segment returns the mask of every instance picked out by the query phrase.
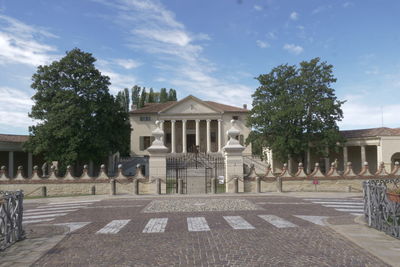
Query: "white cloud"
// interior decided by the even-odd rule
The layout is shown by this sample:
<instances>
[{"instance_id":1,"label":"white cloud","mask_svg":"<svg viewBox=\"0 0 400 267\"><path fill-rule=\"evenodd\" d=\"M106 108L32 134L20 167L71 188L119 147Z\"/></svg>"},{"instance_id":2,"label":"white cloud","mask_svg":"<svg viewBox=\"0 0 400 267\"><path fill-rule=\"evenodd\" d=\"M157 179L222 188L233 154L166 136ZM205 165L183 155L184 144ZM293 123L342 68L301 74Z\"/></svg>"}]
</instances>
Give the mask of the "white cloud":
<instances>
[{"instance_id":1,"label":"white cloud","mask_svg":"<svg viewBox=\"0 0 400 267\"><path fill-rule=\"evenodd\" d=\"M130 70L128 69L133 69L138 67L142 64L137 61L132 59L114 59L114 62L118 65L124 68Z\"/></svg>"},{"instance_id":2,"label":"white cloud","mask_svg":"<svg viewBox=\"0 0 400 267\"><path fill-rule=\"evenodd\" d=\"M22 64L36 66L49 63L57 57L54 53L57 49L53 46L45 44L41 41L44 38L56 38L57 36L45 30L38 28L34 28L8 16L0 15L0 64Z\"/></svg>"},{"instance_id":3,"label":"white cloud","mask_svg":"<svg viewBox=\"0 0 400 267\"><path fill-rule=\"evenodd\" d=\"M104 75L108 76L110 79L111 84L109 88L110 88L111 93L115 94L125 88L130 88L134 85L138 83L137 82L136 78L131 75L127 75L119 73L116 72L109 69L101 69L101 73Z\"/></svg>"},{"instance_id":4,"label":"white cloud","mask_svg":"<svg viewBox=\"0 0 400 267\"><path fill-rule=\"evenodd\" d=\"M291 13L289 17L290 19L295 21L296 20L298 19L299 15L298 13L294 11L294 12Z\"/></svg>"},{"instance_id":5,"label":"white cloud","mask_svg":"<svg viewBox=\"0 0 400 267\"><path fill-rule=\"evenodd\" d=\"M257 40L256 43L258 47L262 48L266 48L270 46L268 43L260 40Z\"/></svg>"},{"instance_id":6,"label":"white cloud","mask_svg":"<svg viewBox=\"0 0 400 267\"><path fill-rule=\"evenodd\" d=\"M292 44L285 44L283 47L284 50L286 50L291 53L295 55L298 55L300 54L305 50L300 46Z\"/></svg>"},{"instance_id":7,"label":"white cloud","mask_svg":"<svg viewBox=\"0 0 400 267\"><path fill-rule=\"evenodd\" d=\"M6 87L0 87L0 125L5 126L4 128L11 127L20 127L25 129L29 126L34 125L33 120L28 117L28 112L30 112L33 102L28 94L24 92L17 89Z\"/></svg>"},{"instance_id":8,"label":"white cloud","mask_svg":"<svg viewBox=\"0 0 400 267\"><path fill-rule=\"evenodd\" d=\"M258 11L262 11L263 10L262 6L258 5L254 5L253 8Z\"/></svg>"}]
</instances>

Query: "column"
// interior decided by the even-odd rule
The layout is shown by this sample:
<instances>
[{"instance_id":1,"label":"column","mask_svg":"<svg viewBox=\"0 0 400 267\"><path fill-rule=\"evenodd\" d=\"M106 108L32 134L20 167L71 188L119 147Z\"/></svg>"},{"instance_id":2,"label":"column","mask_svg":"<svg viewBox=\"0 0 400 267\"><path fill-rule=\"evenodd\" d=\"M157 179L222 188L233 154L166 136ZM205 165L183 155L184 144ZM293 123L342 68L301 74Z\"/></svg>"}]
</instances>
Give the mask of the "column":
<instances>
[{"instance_id":1,"label":"column","mask_svg":"<svg viewBox=\"0 0 400 267\"><path fill-rule=\"evenodd\" d=\"M381 145L377 145L377 169L379 168L381 161L382 163L382 157L383 159L382 154L382 147Z\"/></svg>"},{"instance_id":2,"label":"column","mask_svg":"<svg viewBox=\"0 0 400 267\"><path fill-rule=\"evenodd\" d=\"M8 168L9 172L9 176L11 179L14 178L14 153L13 151L9 151L9 163Z\"/></svg>"},{"instance_id":3,"label":"column","mask_svg":"<svg viewBox=\"0 0 400 267\"><path fill-rule=\"evenodd\" d=\"M164 124L164 120L160 120L160 126L161 130L165 133ZM160 139L164 142L164 146L165 145L164 136Z\"/></svg>"},{"instance_id":4,"label":"column","mask_svg":"<svg viewBox=\"0 0 400 267\"><path fill-rule=\"evenodd\" d=\"M343 165L344 163L343 171L345 171L347 166L348 158L348 150L346 146L343 146Z\"/></svg>"},{"instance_id":5,"label":"column","mask_svg":"<svg viewBox=\"0 0 400 267\"><path fill-rule=\"evenodd\" d=\"M186 126L187 120L182 120L182 153L187 153L187 143Z\"/></svg>"},{"instance_id":6,"label":"column","mask_svg":"<svg viewBox=\"0 0 400 267\"><path fill-rule=\"evenodd\" d=\"M222 119L218 119L218 152L221 152L222 146Z\"/></svg>"},{"instance_id":7,"label":"column","mask_svg":"<svg viewBox=\"0 0 400 267\"><path fill-rule=\"evenodd\" d=\"M364 165L364 162L366 162L366 147L367 146L363 145L361 147L361 171Z\"/></svg>"},{"instance_id":8,"label":"column","mask_svg":"<svg viewBox=\"0 0 400 267\"><path fill-rule=\"evenodd\" d=\"M28 165L27 174L28 176L26 177L30 178L32 175L32 153L29 152L28 155L28 163L27 167Z\"/></svg>"},{"instance_id":9,"label":"column","mask_svg":"<svg viewBox=\"0 0 400 267\"><path fill-rule=\"evenodd\" d=\"M210 132L210 124L211 120L209 119L207 119L206 122L207 123L206 126L207 139L206 137L207 143L207 153L210 153L211 151L211 147Z\"/></svg>"},{"instance_id":10,"label":"column","mask_svg":"<svg viewBox=\"0 0 400 267\"><path fill-rule=\"evenodd\" d=\"M176 120L171 120L171 153L176 153L175 138L175 124Z\"/></svg>"},{"instance_id":11,"label":"column","mask_svg":"<svg viewBox=\"0 0 400 267\"><path fill-rule=\"evenodd\" d=\"M195 125L196 129L196 146L199 147L200 150L200 126L199 128L200 120L198 119L195 120L196 124L195 123L196 127Z\"/></svg>"}]
</instances>

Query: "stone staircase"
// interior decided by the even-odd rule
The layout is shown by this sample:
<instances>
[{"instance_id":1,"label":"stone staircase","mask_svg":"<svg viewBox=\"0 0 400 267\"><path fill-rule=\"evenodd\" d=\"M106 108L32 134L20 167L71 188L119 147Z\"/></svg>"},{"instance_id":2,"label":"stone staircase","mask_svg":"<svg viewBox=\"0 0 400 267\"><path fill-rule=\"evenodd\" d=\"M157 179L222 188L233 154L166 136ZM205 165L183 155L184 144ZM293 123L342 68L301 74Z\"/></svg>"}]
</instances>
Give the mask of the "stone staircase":
<instances>
[{"instance_id":1,"label":"stone staircase","mask_svg":"<svg viewBox=\"0 0 400 267\"><path fill-rule=\"evenodd\" d=\"M243 156L244 164L246 165L245 168L245 169L250 170L250 169L253 164L256 173L259 174L266 174L267 169L268 167L268 163L262 160L260 157L256 156Z\"/></svg>"}]
</instances>

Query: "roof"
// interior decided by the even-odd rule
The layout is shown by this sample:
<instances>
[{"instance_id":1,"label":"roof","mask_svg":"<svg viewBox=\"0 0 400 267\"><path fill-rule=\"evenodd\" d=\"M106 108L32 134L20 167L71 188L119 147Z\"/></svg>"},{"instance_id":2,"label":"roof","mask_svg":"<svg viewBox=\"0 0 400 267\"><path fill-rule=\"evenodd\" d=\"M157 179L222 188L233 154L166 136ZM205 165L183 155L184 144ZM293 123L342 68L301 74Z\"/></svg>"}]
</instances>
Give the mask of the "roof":
<instances>
[{"instance_id":1,"label":"roof","mask_svg":"<svg viewBox=\"0 0 400 267\"><path fill-rule=\"evenodd\" d=\"M381 127L379 128L362 129L352 130L340 131L342 135L346 138L353 138L366 137L387 136L399 136L400 134L400 128L393 128Z\"/></svg>"},{"instance_id":2,"label":"roof","mask_svg":"<svg viewBox=\"0 0 400 267\"><path fill-rule=\"evenodd\" d=\"M0 134L0 142L9 142L18 143L22 143L27 141L29 137L28 135L16 135L4 134Z\"/></svg>"},{"instance_id":3,"label":"roof","mask_svg":"<svg viewBox=\"0 0 400 267\"><path fill-rule=\"evenodd\" d=\"M130 113L136 114L140 114L157 113L166 109L190 97L193 98L198 99L192 96L189 96L179 101L170 101L163 103L147 103L143 108L135 110L130 111ZM228 105L215 102L211 101L204 101L198 100L200 101L214 109L221 110L225 112L248 112L248 110L243 108Z\"/></svg>"}]
</instances>

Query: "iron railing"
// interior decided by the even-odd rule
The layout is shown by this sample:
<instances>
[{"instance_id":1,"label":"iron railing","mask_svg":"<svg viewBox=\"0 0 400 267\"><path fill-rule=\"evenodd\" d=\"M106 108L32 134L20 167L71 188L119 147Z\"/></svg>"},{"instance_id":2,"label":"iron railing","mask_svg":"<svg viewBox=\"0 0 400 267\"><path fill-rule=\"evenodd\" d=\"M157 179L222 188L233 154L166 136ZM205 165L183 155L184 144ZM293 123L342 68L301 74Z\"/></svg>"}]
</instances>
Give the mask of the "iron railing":
<instances>
[{"instance_id":1,"label":"iron railing","mask_svg":"<svg viewBox=\"0 0 400 267\"><path fill-rule=\"evenodd\" d=\"M368 180L363 183L364 195L364 209L365 215L368 221L368 225L387 234L400 239L400 203L390 200L388 196L388 189L400 187L400 179L382 179L380 180Z\"/></svg>"},{"instance_id":2,"label":"iron railing","mask_svg":"<svg viewBox=\"0 0 400 267\"><path fill-rule=\"evenodd\" d=\"M5 249L14 243L21 240L25 238L25 234L22 226L23 212L23 198L24 196L22 191L0 191L0 251Z\"/></svg>"}]
</instances>

